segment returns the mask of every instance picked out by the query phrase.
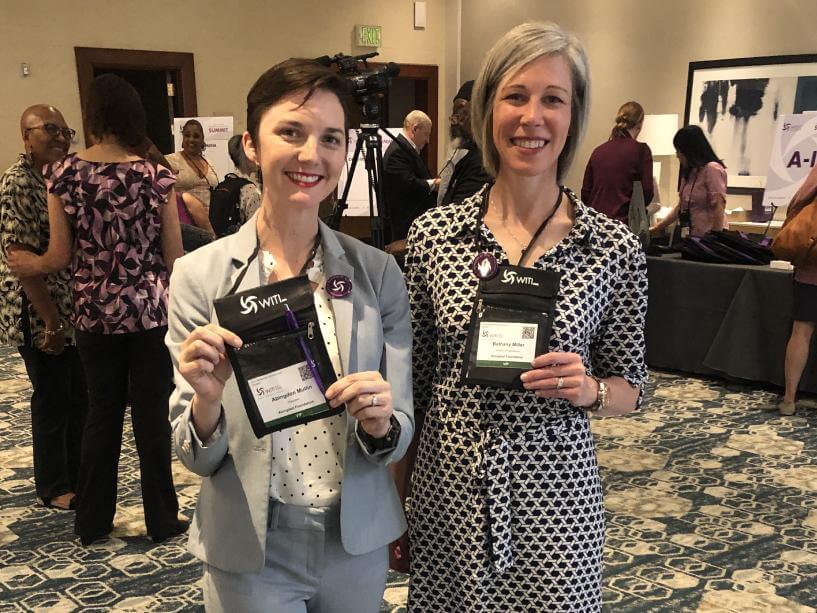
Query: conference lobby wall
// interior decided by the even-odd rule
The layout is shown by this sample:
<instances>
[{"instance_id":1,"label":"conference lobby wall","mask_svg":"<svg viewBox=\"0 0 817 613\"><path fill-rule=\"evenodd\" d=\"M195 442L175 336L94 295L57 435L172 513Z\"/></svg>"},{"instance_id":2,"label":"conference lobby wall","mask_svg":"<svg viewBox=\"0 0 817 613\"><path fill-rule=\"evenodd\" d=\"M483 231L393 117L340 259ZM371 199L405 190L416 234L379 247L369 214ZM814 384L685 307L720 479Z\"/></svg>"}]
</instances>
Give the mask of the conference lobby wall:
<instances>
[{"instance_id":1,"label":"conference lobby wall","mask_svg":"<svg viewBox=\"0 0 817 613\"><path fill-rule=\"evenodd\" d=\"M44 102L57 106L80 135L73 148L82 147L81 112L74 47L93 47L186 52L194 54L198 110L199 115L233 115L236 131L245 129L246 94L255 79L272 64L291 56L312 57L339 52L359 54L370 50L353 45L355 24L382 25L383 44L377 60L439 66L438 117L447 124L451 98L457 90L457 47L450 42L458 40L457 0L427 0L427 28L415 30L413 0L303 0L292 2L261 0L175 1L143 0L136 3L84 0L76 5L54 0L0 0L0 74L3 78L0 99L0 172L12 164L22 147L19 129L20 112L29 105ZM438 152L441 159L445 150L447 130L439 130ZM21 76L21 62L31 65L31 76Z\"/></svg>"},{"instance_id":2,"label":"conference lobby wall","mask_svg":"<svg viewBox=\"0 0 817 613\"><path fill-rule=\"evenodd\" d=\"M733 58L813 53L817 50L817 2L797 0L682 0L550 0L464 0L462 11L461 73L463 80L477 75L483 56L498 37L515 24L532 19L555 21L576 34L585 45L589 56L593 89L588 131L566 180L567 185L579 191L586 162L593 149L608 138L616 110L627 100L638 100L649 114L678 113L680 124L683 120L689 62ZM678 162L672 158L669 170L662 168L662 186L672 186L672 194L662 193L662 202L676 204Z\"/></svg>"}]
</instances>

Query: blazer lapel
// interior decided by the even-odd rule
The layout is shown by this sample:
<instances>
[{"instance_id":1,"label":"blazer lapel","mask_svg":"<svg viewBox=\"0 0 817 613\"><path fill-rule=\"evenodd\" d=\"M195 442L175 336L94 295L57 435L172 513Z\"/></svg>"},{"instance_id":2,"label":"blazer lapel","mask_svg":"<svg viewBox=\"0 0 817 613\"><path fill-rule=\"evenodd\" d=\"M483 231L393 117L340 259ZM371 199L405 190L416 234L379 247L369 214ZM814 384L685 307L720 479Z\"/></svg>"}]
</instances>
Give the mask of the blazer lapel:
<instances>
[{"instance_id":1,"label":"blazer lapel","mask_svg":"<svg viewBox=\"0 0 817 613\"><path fill-rule=\"evenodd\" d=\"M320 228L325 257L325 275L327 279L336 275L342 275L350 279L352 283L352 291L345 296L338 298L330 297L336 324L336 333L340 357L344 375L349 374L352 367L357 365L351 364L351 344L354 322L354 267L347 262L346 254L332 230L321 221Z\"/></svg>"}]
</instances>

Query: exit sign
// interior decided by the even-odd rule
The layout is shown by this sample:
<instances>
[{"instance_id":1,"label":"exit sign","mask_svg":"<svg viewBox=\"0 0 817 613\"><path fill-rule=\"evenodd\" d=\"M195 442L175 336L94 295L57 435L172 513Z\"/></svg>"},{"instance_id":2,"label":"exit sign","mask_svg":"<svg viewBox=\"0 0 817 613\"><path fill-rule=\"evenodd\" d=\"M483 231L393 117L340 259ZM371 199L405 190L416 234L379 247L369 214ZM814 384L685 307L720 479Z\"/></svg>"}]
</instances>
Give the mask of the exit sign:
<instances>
[{"instance_id":1,"label":"exit sign","mask_svg":"<svg viewBox=\"0 0 817 613\"><path fill-rule=\"evenodd\" d=\"M377 47L381 46L382 40L382 26L358 25L358 45L365 47Z\"/></svg>"}]
</instances>

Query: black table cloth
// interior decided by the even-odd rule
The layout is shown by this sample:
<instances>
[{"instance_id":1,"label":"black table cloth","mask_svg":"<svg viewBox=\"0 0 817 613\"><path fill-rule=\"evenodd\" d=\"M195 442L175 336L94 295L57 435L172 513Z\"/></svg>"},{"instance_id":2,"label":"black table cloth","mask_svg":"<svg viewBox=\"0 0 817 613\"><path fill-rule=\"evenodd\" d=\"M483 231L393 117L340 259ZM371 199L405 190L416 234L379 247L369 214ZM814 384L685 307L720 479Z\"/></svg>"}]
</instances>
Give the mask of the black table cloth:
<instances>
[{"instance_id":1,"label":"black table cloth","mask_svg":"<svg viewBox=\"0 0 817 613\"><path fill-rule=\"evenodd\" d=\"M646 334L648 366L700 374L714 374L734 379L784 386L783 366L786 346L791 328L792 290L792 273L761 266L724 265L685 261L675 254L661 257L648 257L649 303ZM817 394L817 334L814 335L811 354L800 384L800 390Z\"/></svg>"}]
</instances>

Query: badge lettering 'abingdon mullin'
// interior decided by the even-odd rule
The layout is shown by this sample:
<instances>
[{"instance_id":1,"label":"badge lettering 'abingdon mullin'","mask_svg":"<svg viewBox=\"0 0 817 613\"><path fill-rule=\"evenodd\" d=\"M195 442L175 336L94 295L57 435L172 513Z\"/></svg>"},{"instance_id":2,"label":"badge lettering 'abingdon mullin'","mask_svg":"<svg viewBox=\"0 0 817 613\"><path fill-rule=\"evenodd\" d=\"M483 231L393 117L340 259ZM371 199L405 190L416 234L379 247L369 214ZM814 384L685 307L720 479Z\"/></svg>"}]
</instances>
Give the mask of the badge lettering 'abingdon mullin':
<instances>
[{"instance_id":1,"label":"badge lettering 'abingdon mullin'","mask_svg":"<svg viewBox=\"0 0 817 613\"><path fill-rule=\"evenodd\" d=\"M214 303L220 325L241 337L243 344L238 350L228 345L227 350L250 424L258 438L275 431L340 413L344 410L343 406L333 409L325 402L324 391L337 379L320 331L310 282L305 275L216 299Z\"/></svg>"}]
</instances>

